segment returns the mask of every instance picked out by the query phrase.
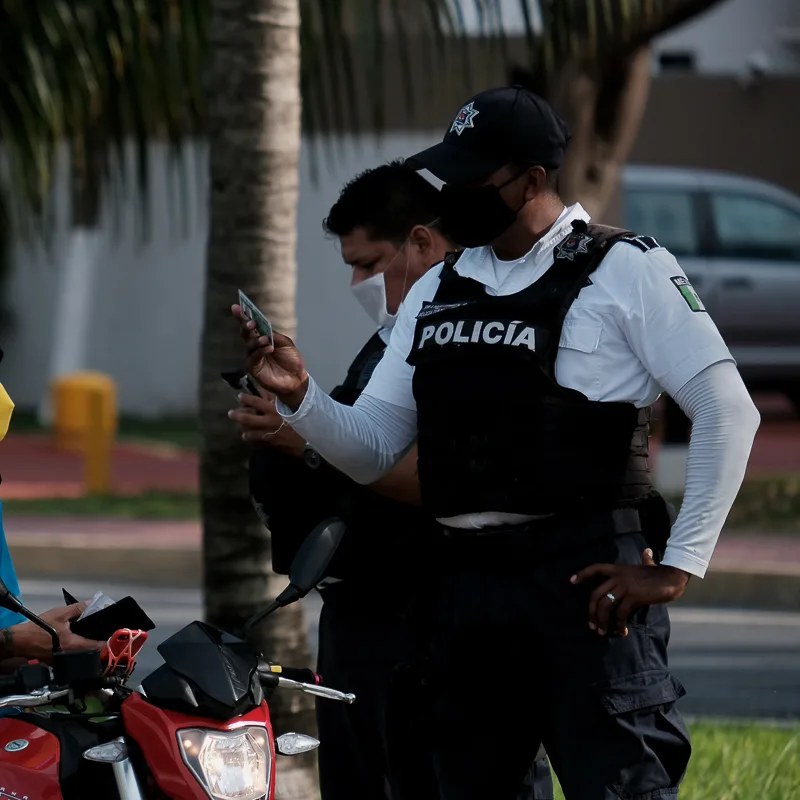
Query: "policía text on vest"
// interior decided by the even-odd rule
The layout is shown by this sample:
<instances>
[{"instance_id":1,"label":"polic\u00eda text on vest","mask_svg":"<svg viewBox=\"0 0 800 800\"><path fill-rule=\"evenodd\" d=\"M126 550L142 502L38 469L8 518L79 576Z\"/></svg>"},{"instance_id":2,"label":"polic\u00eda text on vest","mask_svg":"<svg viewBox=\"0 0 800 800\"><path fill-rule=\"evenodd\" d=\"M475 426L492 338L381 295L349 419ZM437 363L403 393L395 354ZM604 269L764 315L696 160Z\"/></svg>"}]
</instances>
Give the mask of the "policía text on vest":
<instances>
[{"instance_id":1,"label":"polic\u00eda text on vest","mask_svg":"<svg viewBox=\"0 0 800 800\"><path fill-rule=\"evenodd\" d=\"M418 338L417 349L454 344L480 343L494 345L498 344L527 347L531 351L536 351L534 326L524 325L523 321L480 320L459 320L455 321L447 321L425 326Z\"/></svg>"}]
</instances>

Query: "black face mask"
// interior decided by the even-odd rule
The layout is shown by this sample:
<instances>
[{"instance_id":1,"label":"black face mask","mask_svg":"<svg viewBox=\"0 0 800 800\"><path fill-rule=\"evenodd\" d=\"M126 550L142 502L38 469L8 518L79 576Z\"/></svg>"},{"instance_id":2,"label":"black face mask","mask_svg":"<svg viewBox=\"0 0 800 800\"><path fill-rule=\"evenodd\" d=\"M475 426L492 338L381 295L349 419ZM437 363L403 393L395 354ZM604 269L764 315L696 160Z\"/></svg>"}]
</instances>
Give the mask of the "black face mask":
<instances>
[{"instance_id":1,"label":"black face mask","mask_svg":"<svg viewBox=\"0 0 800 800\"><path fill-rule=\"evenodd\" d=\"M509 207L502 198L500 190L521 176L517 175L500 186L489 185L478 187L466 187L450 184L443 185L441 189L442 212L441 217L442 226L454 240L458 244L466 248L474 248L488 245L506 231L515 221L525 202L516 211Z\"/></svg>"}]
</instances>

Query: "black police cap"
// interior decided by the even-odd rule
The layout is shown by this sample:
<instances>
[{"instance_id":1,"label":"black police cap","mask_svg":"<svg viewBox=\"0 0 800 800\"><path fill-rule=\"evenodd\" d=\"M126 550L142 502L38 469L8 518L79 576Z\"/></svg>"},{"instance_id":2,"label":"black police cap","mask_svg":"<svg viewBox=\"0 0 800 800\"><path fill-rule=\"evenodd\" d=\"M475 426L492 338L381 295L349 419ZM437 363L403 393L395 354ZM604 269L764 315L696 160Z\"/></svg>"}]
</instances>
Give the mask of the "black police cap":
<instances>
[{"instance_id":1,"label":"black police cap","mask_svg":"<svg viewBox=\"0 0 800 800\"><path fill-rule=\"evenodd\" d=\"M414 170L426 169L445 183L467 185L480 183L497 170L509 163L539 165L547 169L557 169L562 165L570 135L567 125L544 99L521 86L493 88L473 96L459 111L441 142L407 159L406 164Z\"/></svg>"}]
</instances>

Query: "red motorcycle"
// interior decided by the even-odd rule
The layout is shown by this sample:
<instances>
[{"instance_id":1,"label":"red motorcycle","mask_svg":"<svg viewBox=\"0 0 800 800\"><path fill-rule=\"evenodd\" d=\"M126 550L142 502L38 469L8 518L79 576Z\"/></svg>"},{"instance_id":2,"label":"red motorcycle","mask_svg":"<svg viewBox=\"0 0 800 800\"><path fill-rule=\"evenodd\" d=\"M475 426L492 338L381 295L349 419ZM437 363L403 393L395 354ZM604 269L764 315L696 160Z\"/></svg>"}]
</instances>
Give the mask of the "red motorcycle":
<instances>
[{"instance_id":1,"label":"red motorcycle","mask_svg":"<svg viewBox=\"0 0 800 800\"><path fill-rule=\"evenodd\" d=\"M0 718L0 800L67 800L93 798L124 800L273 800L275 791L276 756L306 753L320 745L315 738L294 732L273 737L267 700L276 689L296 690L352 704L356 697L322 686L320 677L310 670L290 670L263 659L247 641L200 622L192 622L157 647L165 662L133 690L127 686L137 653L147 636L143 631L119 630L103 651L61 651L56 630L25 608L0 581L0 605L17 611L50 633L53 640L53 666L29 662L10 676L0 677L0 708L14 708L16 715ZM270 613L306 595L321 580L345 529L342 522L333 519L319 526L307 539L293 563L289 586L264 610L247 622L245 633Z\"/></svg>"}]
</instances>

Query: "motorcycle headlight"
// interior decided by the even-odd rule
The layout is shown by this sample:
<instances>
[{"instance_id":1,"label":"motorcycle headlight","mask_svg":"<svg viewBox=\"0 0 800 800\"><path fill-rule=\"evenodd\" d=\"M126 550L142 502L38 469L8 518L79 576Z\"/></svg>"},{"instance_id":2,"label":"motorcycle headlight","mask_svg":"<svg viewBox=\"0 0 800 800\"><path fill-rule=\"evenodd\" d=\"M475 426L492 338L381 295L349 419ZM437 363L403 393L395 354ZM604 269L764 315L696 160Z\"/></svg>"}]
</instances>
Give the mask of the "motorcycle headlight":
<instances>
[{"instance_id":1,"label":"motorcycle headlight","mask_svg":"<svg viewBox=\"0 0 800 800\"><path fill-rule=\"evenodd\" d=\"M261 800L268 795L271 770L271 755L266 729L259 726L249 726L231 731L204 729L186 729L178 731L179 746L186 764L213 800Z\"/></svg>"}]
</instances>

